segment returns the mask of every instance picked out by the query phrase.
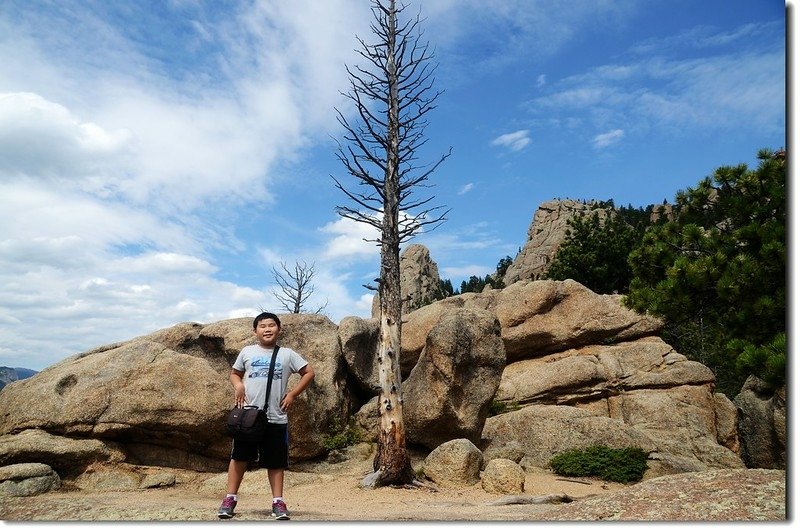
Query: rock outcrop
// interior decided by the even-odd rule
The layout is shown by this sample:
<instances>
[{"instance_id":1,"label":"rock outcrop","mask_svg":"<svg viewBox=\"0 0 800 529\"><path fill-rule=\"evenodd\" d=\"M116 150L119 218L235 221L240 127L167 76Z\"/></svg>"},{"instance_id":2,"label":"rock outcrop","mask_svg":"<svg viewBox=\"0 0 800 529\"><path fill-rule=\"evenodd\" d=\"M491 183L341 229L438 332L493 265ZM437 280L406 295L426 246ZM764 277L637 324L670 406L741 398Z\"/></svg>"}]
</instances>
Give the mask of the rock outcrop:
<instances>
[{"instance_id":1,"label":"rock outcrop","mask_svg":"<svg viewBox=\"0 0 800 529\"><path fill-rule=\"evenodd\" d=\"M561 244L564 242L570 219L579 216L585 216L597 212L602 222L613 210L600 207L599 203L593 202L586 203L568 199L547 201L540 204L534 215L530 226L528 230L527 241L506 271L503 280L506 286L521 280L533 280L540 279L547 270Z\"/></svg>"},{"instance_id":2,"label":"rock outcrop","mask_svg":"<svg viewBox=\"0 0 800 529\"><path fill-rule=\"evenodd\" d=\"M771 389L762 381L754 376L749 376L740 393L734 398L734 402L739 411L738 432L742 448L742 457L746 465L751 468L763 468L786 469L786 387L782 386L776 390Z\"/></svg>"},{"instance_id":3,"label":"rock outcrop","mask_svg":"<svg viewBox=\"0 0 800 529\"><path fill-rule=\"evenodd\" d=\"M457 295L421 308L405 316L400 354L406 433L410 446L432 450L453 439L465 439L482 449L485 463L500 458L529 466L546 467L550 458L560 451L602 443L614 447L639 446L650 454L648 477L669 473L716 468L740 468L736 406L714 390L714 376L704 365L688 360L657 337L662 322L623 308L619 296L598 296L575 281L520 281L504 289ZM225 470L230 445L221 428L233 397L227 375L238 351L253 340L251 319L241 318L208 324L184 323L129 341L100 347L63 361L26 380L15 382L0 391L0 465L35 462L49 465L64 478L94 469L95 478L81 480L87 488L115 482L145 483L135 465L178 469ZM346 317L338 326L321 315L283 315L282 344L300 351L314 366L316 378L290 409L291 456L295 461L318 458L328 453L323 444L332 427L345 425L352 416L374 436L377 418L375 354L378 339L377 321Z\"/></svg>"},{"instance_id":4,"label":"rock outcrop","mask_svg":"<svg viewBox=\"0 0 800 529\"><path fill-rule=\"evenodd\" d=\"M406 430L411 441L433 449L452 438L466 438L474 443L478 442L505 364L505 357L500 336L500 326L493 314L485 310L464 308L455 310L444 315L428 335L425 348L411 374L403 384L404 398L404 413L407 417Z\"/></svg>"},{"instance_id":5,"label":"rock outcrop","mask_svg":"<svg viewBox=\"0 0 800 529\"><path fill-rule=\"evenodd\" d=\"M221 425L231 401L231 391L228 381L204 359L170 349L147 336L118 346L97 350L57 364L28 379L4 387L2 398L5 404L0 413L0 435L36 429L74 439L100 439L134 446L143 444L165 450L220 457L228 451L227 444L223 442Z\"/></svg>"},{"instance_id":6,"label":"rock outcrop","mask_svg":"<svg viewBox=\"0 0 800 529\"><path fill-rule=\"evenodd\" d=\"M448 312L461 307L484 309L494 313L500 324L503 343L508 363L584 345L630 341L640 337L656 335L664 325L658 318L642 315L621 306L621 295L598 295L574 280L557 281L542 280L529 282L518 282L501 290L490 290L480 293L469 293L444 299L415 311L404 318L402 348L410 361L422 351L428 334L439 319Z\"/></svg>"},{"instance_id":7,"label":"rock outcrop","mask_svg":"<svg viewBox=\"0 0 800 529\"><path fill-rule=\"evenodd\" d=\"M4 388L0 416L0 462L42 461L65 473L105 458L136 464L166 466L203 470L224 468L231 442L223 433L224 418L232 405L232 391L228 378L232 363L241 347L253 340L251 318L240 318L206 326L190 323L182 324L122 343L104 346L68 359L46 369L37 375ZM294 458L316 457L325 453L322 436L328 433L334 417L347 417L351 410L345 365L340 353L337 327L324 316L290 314L283 317L282 343L299 351L315 366L316 382L295 401L291 411L290 433L294 440L291 453ZM74 444L81 445L81 457L61 458L61 451L75 451Z\"/></svg>"},{"instance_id":8,"label":"rock outcrop","mask_svg":"<svg viewBox=\"0 0 800 529\"><path fill-rule=\"evenodd\" d=\"M565 521L672 521L693 522L782 521L787 520L786 501L786 476L784 471L757 469L725 469L683 473L647 480L615 493L587 499L559 507L550 519Z\"/></svg>"},{"instance_id":9,"label":"rock outcrop","mask_svg":"<svg viewBox=\"0 0 800 529\"><path fill-rule=\"evenodd\" d=\"M411 244L400 254L400 284L402 304L402 314L407 314L427 304L436 299L440 289L440 278L437 264L431 257L428 248L420 244ZM374 319L379 317L378 296L374 296L371 315Z\"/></svg>"},{"instance_id":10,"label":"rock outcrop","mask_svg":"<svg viewBox=\"0 0 800 529\"><path fill-rule=\"evenodd\" d=\"M404 417L408 442L432 449L447 441L458 438L465 438L475 443L479 442L482 429L499 382L505 362L499 324L493 314L485 310L473 308L461 308L444 313L427 334L426 345L416 365L403 383ZM357 415L357 421L363 429L371 434L377 430L377 396L363 406Z\"/></svg>"}]
</instances>

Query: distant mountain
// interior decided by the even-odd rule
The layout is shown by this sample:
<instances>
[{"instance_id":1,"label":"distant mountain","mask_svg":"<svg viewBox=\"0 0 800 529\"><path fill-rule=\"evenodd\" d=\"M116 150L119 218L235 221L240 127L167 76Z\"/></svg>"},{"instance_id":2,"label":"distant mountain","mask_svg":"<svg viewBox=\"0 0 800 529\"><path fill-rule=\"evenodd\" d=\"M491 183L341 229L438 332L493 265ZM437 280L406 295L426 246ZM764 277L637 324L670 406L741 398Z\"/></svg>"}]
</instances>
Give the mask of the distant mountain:
<instances>
[{"instance_id":1,"label":"distant mountain","mask_svg":"<svg viewBox=\"0 0 800 529\"><path fill-rule=\"evenodd\" d=\"M0 389L1 389L11 382L28 378L39 372L25 368L17 368L0 366Z\"/></svg>"}]
</instances>

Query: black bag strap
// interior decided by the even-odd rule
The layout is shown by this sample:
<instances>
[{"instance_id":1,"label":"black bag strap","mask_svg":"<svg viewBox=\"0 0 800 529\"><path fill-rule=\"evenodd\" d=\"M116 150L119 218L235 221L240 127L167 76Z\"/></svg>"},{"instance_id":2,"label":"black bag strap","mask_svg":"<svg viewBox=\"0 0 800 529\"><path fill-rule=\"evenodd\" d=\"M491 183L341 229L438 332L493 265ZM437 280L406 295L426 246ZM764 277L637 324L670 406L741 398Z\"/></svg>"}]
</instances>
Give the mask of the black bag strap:
<instances>
[{"instance_id":1,"label":"black bag strap","mask_svg":"<svg viewBox=\"0 0 800 529\"><path fill-rule=\"evenodd\" d=\"M276 344L273 351L270 364L267 386L263 409L268 417L268 410L269 398L273 381L274 370L277 354L280 346Z\"/></svg>"}]
</instances>

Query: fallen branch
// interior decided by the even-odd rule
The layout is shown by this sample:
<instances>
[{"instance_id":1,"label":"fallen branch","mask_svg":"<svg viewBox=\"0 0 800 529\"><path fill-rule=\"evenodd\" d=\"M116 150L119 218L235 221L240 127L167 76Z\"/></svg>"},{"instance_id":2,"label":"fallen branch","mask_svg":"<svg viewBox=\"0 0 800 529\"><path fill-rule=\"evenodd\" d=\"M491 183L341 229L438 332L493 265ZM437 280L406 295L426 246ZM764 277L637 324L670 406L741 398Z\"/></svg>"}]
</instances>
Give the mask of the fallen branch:
<instances>
[{"instance_id":1,"label":"fallen branch","mask_svg":"<svg viewBox=\"0 0 800 529\"><path fill-rule=\"evenodd\" d=\"M566 481L571 482L583 484L587 485L591 485L593 483L589 481L574 479L566 478L562 478L558 477L560 478L556 478L556 480Z\"/></svg>"},{"instance_id":2,"label":"fallen branch","mask_svg":"<svg viewBox=\"0 0 800 529\"><path fill-rule=\"evenodd\" d=\"M550 504L569 503L574 501L574 498L564 494L549 494L551 495L529 496L523 496L519 495L513 496L505 496L497 500L488 503L488 505L493 506L523 504Z\"/></svg>"}]
</instances>

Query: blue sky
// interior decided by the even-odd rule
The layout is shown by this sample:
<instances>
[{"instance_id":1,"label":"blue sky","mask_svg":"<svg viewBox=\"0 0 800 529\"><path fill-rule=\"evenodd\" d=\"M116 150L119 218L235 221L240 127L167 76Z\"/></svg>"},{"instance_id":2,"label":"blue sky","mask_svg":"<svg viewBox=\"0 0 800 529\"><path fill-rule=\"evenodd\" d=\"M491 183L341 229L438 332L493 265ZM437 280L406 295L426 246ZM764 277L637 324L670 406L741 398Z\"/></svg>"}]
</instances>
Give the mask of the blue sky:
<instances>
[{"instance_id":1,"label":"blue sky","mask_svg":"<svg viewBox=\"0 0 800 529\"><path fill-rule=\"evenodd\" d=\"M335 156L335 140L343 135L333 110L352 111L339 92L348 88L344 64L357 64L355 34L370 40L368 3L363 0L93 2L5 0L0 11L0 365L40 369L88 348L137 336L184 321L208 322L255 314L260 307L278 310L270 269L281 261L314 263L317 273L312 309L327 302L326 313L336 324L346 315L369 316L372 293L361 286L375 276L379 258L366 227L338 217L334 206L348 204L330 177L348 178ZM446 224L413 240L428 246L442 276L457 285L470 276L491 273L501 258L518 253L537 205L552 198L613 199L618 205L662 203L723 165L743 163L754 166L758 148L786 146L785 4L771 0L647 1L428 0L410 3L407 13L423 12L425 37L436 48L437 88L445 90L429 120L424 158L432 160L452 147L453 154L431 178L437 204L451 208Z\"/></svg>"}]
</instances>

